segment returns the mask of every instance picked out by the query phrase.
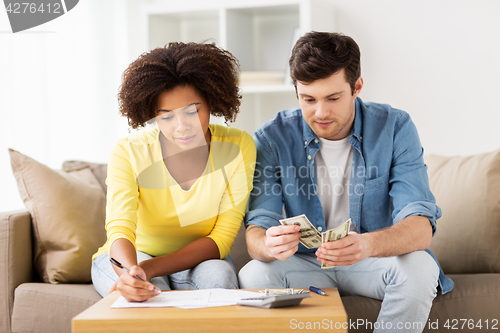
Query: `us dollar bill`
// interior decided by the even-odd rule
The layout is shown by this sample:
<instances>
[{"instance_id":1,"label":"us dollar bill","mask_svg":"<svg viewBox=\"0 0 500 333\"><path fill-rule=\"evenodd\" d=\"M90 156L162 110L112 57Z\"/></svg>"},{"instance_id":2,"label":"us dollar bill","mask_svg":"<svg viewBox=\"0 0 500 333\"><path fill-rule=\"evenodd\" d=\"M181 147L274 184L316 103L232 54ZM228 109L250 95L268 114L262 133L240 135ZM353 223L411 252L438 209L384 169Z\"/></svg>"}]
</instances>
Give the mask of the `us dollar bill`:
<instances>
[{"instance_id":1,"label":"us dollar bill","mask_svg":"<svg viewBox=\"0 0 500 333\"><path fill-rule=\"evenodd\" d=\"M299 240L301 244L303 244L307 249L315 248L319 247L322 243L322 238L320 233L312 224L308 219L305 214L293 217L279 220L282 225L299 225L300 229L301 236Z\"/></svg>"},{"instance_id":2,"label":"us dollar bill","mask_svg":"<svg viewBox=\"0 0 500 333\"><path fill-rule=\"evenodd\" d=\"M327 242L329 242L341 239L345 237L348 233L350 229L351 221L351 219L349 219L340 226L336 228L328 230L321 234L322 239L322 243ZM321 269L325 269L336 267L331 265L330 265L322 263Z\"/></svg>"},{"instance_id":3,"label":"us dollar bill","mask_svg":"<svg viewBox=\"0 0 500 333\"><path fill-rule=\"evenodd\" d=\"M303 289L283 288L281 289L270 289L260 290L258 291L266 296L284 295L299 294L304 292L304 289Z\"/></svg>"}]
</instances>

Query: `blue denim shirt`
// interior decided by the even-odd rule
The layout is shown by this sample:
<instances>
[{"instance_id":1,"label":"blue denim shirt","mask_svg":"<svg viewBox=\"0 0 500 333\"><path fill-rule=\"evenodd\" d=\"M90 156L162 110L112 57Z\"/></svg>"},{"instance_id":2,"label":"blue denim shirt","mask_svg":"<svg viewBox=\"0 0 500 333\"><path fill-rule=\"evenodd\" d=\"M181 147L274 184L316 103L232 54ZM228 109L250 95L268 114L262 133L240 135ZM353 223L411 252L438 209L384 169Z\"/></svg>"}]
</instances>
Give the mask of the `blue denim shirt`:
<instances>
[{"instance_id":1,"label":"blue denim shirt","mask_svg":"<svg viewBox=\"0 0 500 333\"><path fill-rule=\"evenodd\" d=\"M350 218L360 233L369 232L388 227L409 216L419 215L428 217L434 234L436 230L436 220L441 216L441 212L429 187L427 168L423 160L423 151L416 128L407 112L391 108L387 104L365 103L357 97L354 124L349 140L353 148L353 159L349 187L349 206ZM326 230L324 217L320 201L316 193L316 180L314 158L320 147L318 138L303 118L299 108L280 111L274 119L266 123L256 132L254 137L257 148L257 163L255 171L253 189L250 197L249 210L245 218L246 226L253 224L267 228L280 224L279 219L305 214L318 230ZM453 288L453 281L445 276L440 267L439 285L444 294ZM311 252L316 250L299 245L299 252ZM436 261L435 257L427 250Z\"/></svg>"}]
</instances>

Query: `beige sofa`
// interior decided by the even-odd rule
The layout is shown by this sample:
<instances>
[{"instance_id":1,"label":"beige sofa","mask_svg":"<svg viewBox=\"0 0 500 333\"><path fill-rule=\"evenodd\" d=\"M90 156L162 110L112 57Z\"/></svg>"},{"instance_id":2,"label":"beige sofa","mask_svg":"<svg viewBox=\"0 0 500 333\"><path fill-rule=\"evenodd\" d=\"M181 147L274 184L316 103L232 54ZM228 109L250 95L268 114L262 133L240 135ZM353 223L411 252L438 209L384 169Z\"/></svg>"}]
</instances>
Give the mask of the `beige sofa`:
<instances>
[{"instance_id":1,"label":"beige sofa","mask_svg":"<svg viewBox=\"0 0 500 333\"><path fill-rule=\"evenodd\" d=\"M500 327L500 227L500 150L491 153L467 157L426 156L431 187L444 216L438 221L438 230L431 248L440 262L445 272L455 283L455 290L445 295L437 295L425 331L431 332L448 331L455 326L459 331L476 332L497 331ZM22 194L33 214L26 210L15 212L0 213L0 274L4 276L0 280L0 332L71 332L71 318L101 299L90 283L49 283L52 274L46 267L51 259L42 259L46 271L40 269L40 237L43 232L39 215L41 207L36 207L26 196L36 196L30 186L25 161L18 155L14 166ZM342 297L351 324L350 331L363 332L371 331L369 323L374 323L381 306L380 301L363 297ZM67 162L60 174L77 170L90 170L104 191L105 165L89 164L81 162ZM233 248L232 255L239 270L249 259L242 228ZM74 199L83 201L84 194L79 195ZM42 173L39 179L51 178ZM49 208L50 212L57 209L57 205ZM62 251L60 244L55 252ZM355 331L353 323L359 324ZM37 215L35 222L32 214ZM92 247L89 252L96 251Z\"/></svg>"}]
</instances>

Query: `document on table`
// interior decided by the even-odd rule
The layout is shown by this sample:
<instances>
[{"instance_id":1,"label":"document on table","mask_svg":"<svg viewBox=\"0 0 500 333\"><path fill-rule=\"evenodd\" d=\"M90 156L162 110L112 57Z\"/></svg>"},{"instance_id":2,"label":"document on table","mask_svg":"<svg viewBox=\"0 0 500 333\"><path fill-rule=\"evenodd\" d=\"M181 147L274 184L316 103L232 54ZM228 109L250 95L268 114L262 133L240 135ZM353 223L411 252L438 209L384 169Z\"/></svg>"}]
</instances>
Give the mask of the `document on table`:
<instances>
[{"instance_id":1,"label":"document on table","mask_svg":"<svg viewBox=\"0 0 500 333\"><path fill-rule=\"evenodd\" d=\"M206 289L202 290L193 290L171 291L161 292L161 294L143 302L128 302L122 295L112 304L111 308L164 307L177 307L186 309L211 307L220 306L236 305L239 300L243 298L247 298L258 297L262 295L261 293L234 289Z\"/></svg>"}]
</instances>

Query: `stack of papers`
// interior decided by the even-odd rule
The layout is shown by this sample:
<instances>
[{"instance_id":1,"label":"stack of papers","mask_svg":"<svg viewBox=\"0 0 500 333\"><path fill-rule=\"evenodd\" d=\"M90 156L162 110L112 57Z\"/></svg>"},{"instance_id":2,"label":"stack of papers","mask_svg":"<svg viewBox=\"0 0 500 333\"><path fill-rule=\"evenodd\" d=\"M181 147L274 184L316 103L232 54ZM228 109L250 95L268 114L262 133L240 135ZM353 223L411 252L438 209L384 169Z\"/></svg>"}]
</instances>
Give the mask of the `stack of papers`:
<instances>
[{"instance_id":1,"label":"stack of papers","mask_svg":"<svg viewBox=\"0 0 500 333\"><path fill-rule=\"evenodd\" d=\"M128 302L122 295L112 304L111 308L123 308L156 307L175 307L187 309L236 305L241 299L245 298L262 297L261 293L232 289L206 289L202 290L193 290L171 291L161 292L161 294L143 302Z\"/></svg>"}]
</instances>

